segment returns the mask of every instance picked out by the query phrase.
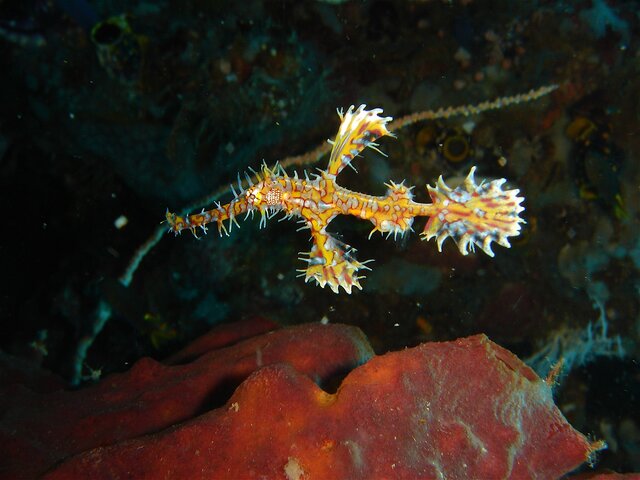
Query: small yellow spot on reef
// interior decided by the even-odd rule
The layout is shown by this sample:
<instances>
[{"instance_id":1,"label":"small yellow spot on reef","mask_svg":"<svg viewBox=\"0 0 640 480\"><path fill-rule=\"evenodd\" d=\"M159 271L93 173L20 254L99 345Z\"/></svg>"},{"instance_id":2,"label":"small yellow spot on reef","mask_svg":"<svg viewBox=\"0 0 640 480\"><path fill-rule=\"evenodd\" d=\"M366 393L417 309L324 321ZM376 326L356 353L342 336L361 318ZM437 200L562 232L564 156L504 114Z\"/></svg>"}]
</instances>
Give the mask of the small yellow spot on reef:
<instances>
[{"instance_id":1,"label":"small yellow spot on reef","mask_svg":"<svg viewBox=\"0 0 640 480\"><path fill-rule=\"evenodd\" d=\"M327 393L327 392L321 390L321 391L318 392L316 396L318 404L322 407L325 407L329 406L334 403L337 397L337 395Z\"/></svg>"},{"instance_id":2,"label":"small yellow spot on reef","mask_svg":"<svg viewBox=\"0 0 640 480\"><path fill-rule=\"evenodd\" d=\"M305 473L298 461L295 457L289 457L287 463L284 468L284 470L287 480L303 480Z\"/></svg>"}]
</instances>

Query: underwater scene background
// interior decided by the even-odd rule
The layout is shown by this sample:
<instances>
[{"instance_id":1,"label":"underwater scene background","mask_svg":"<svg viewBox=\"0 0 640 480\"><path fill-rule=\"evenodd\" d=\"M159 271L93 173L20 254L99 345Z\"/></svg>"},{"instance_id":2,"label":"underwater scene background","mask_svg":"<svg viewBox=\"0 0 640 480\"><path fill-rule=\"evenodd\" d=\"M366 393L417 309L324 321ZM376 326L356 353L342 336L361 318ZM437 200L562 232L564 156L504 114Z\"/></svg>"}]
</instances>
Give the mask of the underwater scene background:
<instances>
[{"instance_id":1,"label":"underwater scene background","mask_svg":"<svg viewBox=\"0 0 640 480\"><path fill-rule=\"evenodd\" d=\"M73 388L93 384L109 373L123 372L143 356L164 359L217 324L260 316L286 326L314 322L351 324L363 330L377 354L482 333L519 356L544 379L562 361L554 393L556 404L574 428L608 445L597 457L597 467L622 473L640 471L640 170L637 162L640 151L640 14L635 1L516 2L510 1L198 1L4 0L0 2L0 158L5 227L0 246L5 281L0 298L1 350L59 375ZM395 118L414 113L482 102L546 87L558 86L539 98L477 114L412 123L379 140L378 150L367 149L341 174L340 184L355 191L384 196L389 181L413 186L416 201L429 202L427 190L442 175L448 183L462 180L474 165L477 179L504 179L524 197L524 225L509 249L495 246L493 259L478 250L463 257L451 240L439 252L435 243L419 240L425 219L417 220L414 233L388 238L369 234L371 225L354 217L338 217L329 229L341 241L356 247L358 260L375 259L357 291L335 293L296 276L304 265L298 257L310 248L308 233L293 221L248 219L221 238L215 227L200 239L166 234L165 211L194 212L234 198L229 184L250 169L300 155L288 174L325 168L329 157L313 153L335 135L340 123L336 110L365 104Z\"/></svg>"}]
</instances>

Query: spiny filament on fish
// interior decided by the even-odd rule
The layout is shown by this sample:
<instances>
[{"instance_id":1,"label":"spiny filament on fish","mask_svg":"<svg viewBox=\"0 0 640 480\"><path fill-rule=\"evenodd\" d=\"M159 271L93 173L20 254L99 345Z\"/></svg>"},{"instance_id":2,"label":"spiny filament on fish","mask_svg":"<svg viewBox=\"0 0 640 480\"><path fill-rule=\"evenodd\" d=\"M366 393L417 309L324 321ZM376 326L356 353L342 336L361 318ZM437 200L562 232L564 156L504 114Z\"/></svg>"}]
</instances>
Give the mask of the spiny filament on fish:
<instances>
[{"instance_id":1,"label":"spiny filament on fish","mask_svg":"<svg viewBox=\"0 0 640 480\"><path fill-rule=\"evenodd\" d=\"M310 229L313 244L310 251L301 253L300 259L308 264L300 271L306 282L313 280L322 287L328 285L336 294L341 286L349 294L355 286L361 290L362 270L371 270L366 264L372 260L359 262L355 257L355 249L331 236L327 231L327 226L337 215L352 215L371 222L373 226L369 237L376 232L396 237L411 231L415 217L429 217L425 227L421 234L422 240L435 238L440 251L445 240L451 237L465 256L477 246L490 256L494 255L490 243L495 242L505 247L510 247L508 237L517 236L524 221L519 215L524 209L521 205L523 198L518 196L519 190L502 190L505 179L476 183L474 176L476 167L472 168L463 183L455 188L449 188L440 175L435 187L427 186L432 203L420 203L413 200L412 187L390 181L385 196L373 196L348 190L336 183L336 177L347 166L367 147L377 149L376 139L386 135L394 136L386 128L392 117L381 117L382 109L368 110L362 105L356 109L352 105L345 113L337 111L342 121L334 140L327 169L311 175L304 171L304 178L288 174L278 163L273 169L263 164L260 172L253 171L254 178L245 173L246 187L238 176L238 192L232 184L233 199L227 204L216 203L214 207L196 214L181 216L167 211L166 216L171 232L177 234L186 229L196 235L199 227L205 234L209 223L216 222L219 233L228 235L234 224L239 227L237 217L244 214L245 219L256 212L260 213L260 228L265 227L267 221L279 212L285 213L283 219L300 217L301 229ZM227 230L224 220L229 220Z\"/></svg>"}]
</instances>

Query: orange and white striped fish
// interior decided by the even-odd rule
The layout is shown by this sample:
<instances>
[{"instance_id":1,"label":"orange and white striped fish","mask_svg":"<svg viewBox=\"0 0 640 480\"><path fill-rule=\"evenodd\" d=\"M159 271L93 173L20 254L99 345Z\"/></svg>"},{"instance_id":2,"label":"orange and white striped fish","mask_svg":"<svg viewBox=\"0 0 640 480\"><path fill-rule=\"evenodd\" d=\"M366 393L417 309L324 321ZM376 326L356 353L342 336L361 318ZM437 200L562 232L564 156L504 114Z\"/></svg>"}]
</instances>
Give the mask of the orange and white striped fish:
<instances>
[{"instance_id":1,"label":"orange and white striped fish","mask_svg":"<svg viewBox=\"0 0 640 480\"><path fill-rule=\"evenodd\" d=\"M474 176L476 167L472 167L463 184L451 189L440 177L434 187L427 186L432 203L420 203L413 200L412 187L389 181L386 196L374 196L349 190L336 183L336 177L367 147L377 149L376 139L392 133L386 128L392 117L383 117L381 109L367 110L364 104L356 109L353 105L345 113L338 111L341 123L333 145L327 169L316 174L290 175L277 164L272 170L264 163L259 173L254 171L254 178L247 174L245 184L238 178L238 191L232 186L234 198L227 204L216 203L214 207L196 214L181 216L167 211L166 216L171 231L177 234L186 229L196 235L198 227L206 233L208 224L216 222L220 234L228 234L239 216L261 213L260 227L265 226L268 220L280 211L288 218L298 217L304 228L311 230L312 249L300 258L308 264L301 272L307 282L313 280L323 288L326 284L337 294L341 286L349 294L354 287L361 289L362 270L369 270L368 261L357 261L353 248L331 236L327 231L327 226L337 215L350 215L372 222L373 228L369 236L376 232L396 237L411 231L415 217L428 217L427 223L420 235L425 239L435 238L440 251L446 238L452 238L464 256L477 246L487 254L493 256L491 244L495 242L505 247L510 247L508 237L517 236L524 221L519 215L524 209L518 189L502 190L505 179L476 183Z\"/></svg>"}]
</instances>

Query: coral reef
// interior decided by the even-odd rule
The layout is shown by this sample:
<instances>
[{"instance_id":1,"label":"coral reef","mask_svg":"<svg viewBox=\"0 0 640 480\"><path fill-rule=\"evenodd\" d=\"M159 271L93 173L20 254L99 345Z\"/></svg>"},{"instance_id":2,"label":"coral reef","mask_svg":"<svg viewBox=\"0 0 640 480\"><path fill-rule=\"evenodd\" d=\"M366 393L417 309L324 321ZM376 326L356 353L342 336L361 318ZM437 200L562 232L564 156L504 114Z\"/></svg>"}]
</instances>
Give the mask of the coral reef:
<instances>
[{"instance_id":1,"label":"coral reef","mask_svg":"<svg viewBox=\"0 0 640 480\"><path fill-rule=\"evenodd\" d=\"M171 368L143 358L128 373L109 376L95 386L76 392L55 392L36 396L27 389L3 389L2 438L10 454L0 461L0 471L20 479L52 468L44 478L59 479L86 476L93 478L286 478L291 479L338 478L557 478L590 459L605 444L591 441L571 428L553 402L550 386L509 352L480 335L449 342L427 344L372 358L367 341L354 328L338 325L302 325L242 339L245 335L273 325L251 322L239 325L237 338L229 338L229 328L211 334L185 351L187 357L201 353L197 359ZM318 387L311 378L326 382L338 369L351 370L333 394ZM210 398L228 382L239 387L218 409Z\"/></svg>"},{"instance_id":2,"label":"coral reef","mask_svg":"<svg viewBox=\"0 0 640 480\"><path fill-rule=\"evenodd\" d=\"M38 394L17 380L12 383L4 384L0 393L0 404L3 413L0 418L0 440L4 453L0 462L0 473L23 478L39 475L59 461L71 455L100 446L111 444L162 430L194 417L215 405L255 370L264 366L284 362L319 382L323 382L368 360L373 354L364 336L356 328L340 325L307 325L255 335L275 326L271 323L256 319L213 331L170 359L168 363L175 363L196 356L195 360L179 365L166 365L148 358L140 360L127 373L111 375L93 386L79 391L57 390Z\"/></svg>"}]
</instances>

